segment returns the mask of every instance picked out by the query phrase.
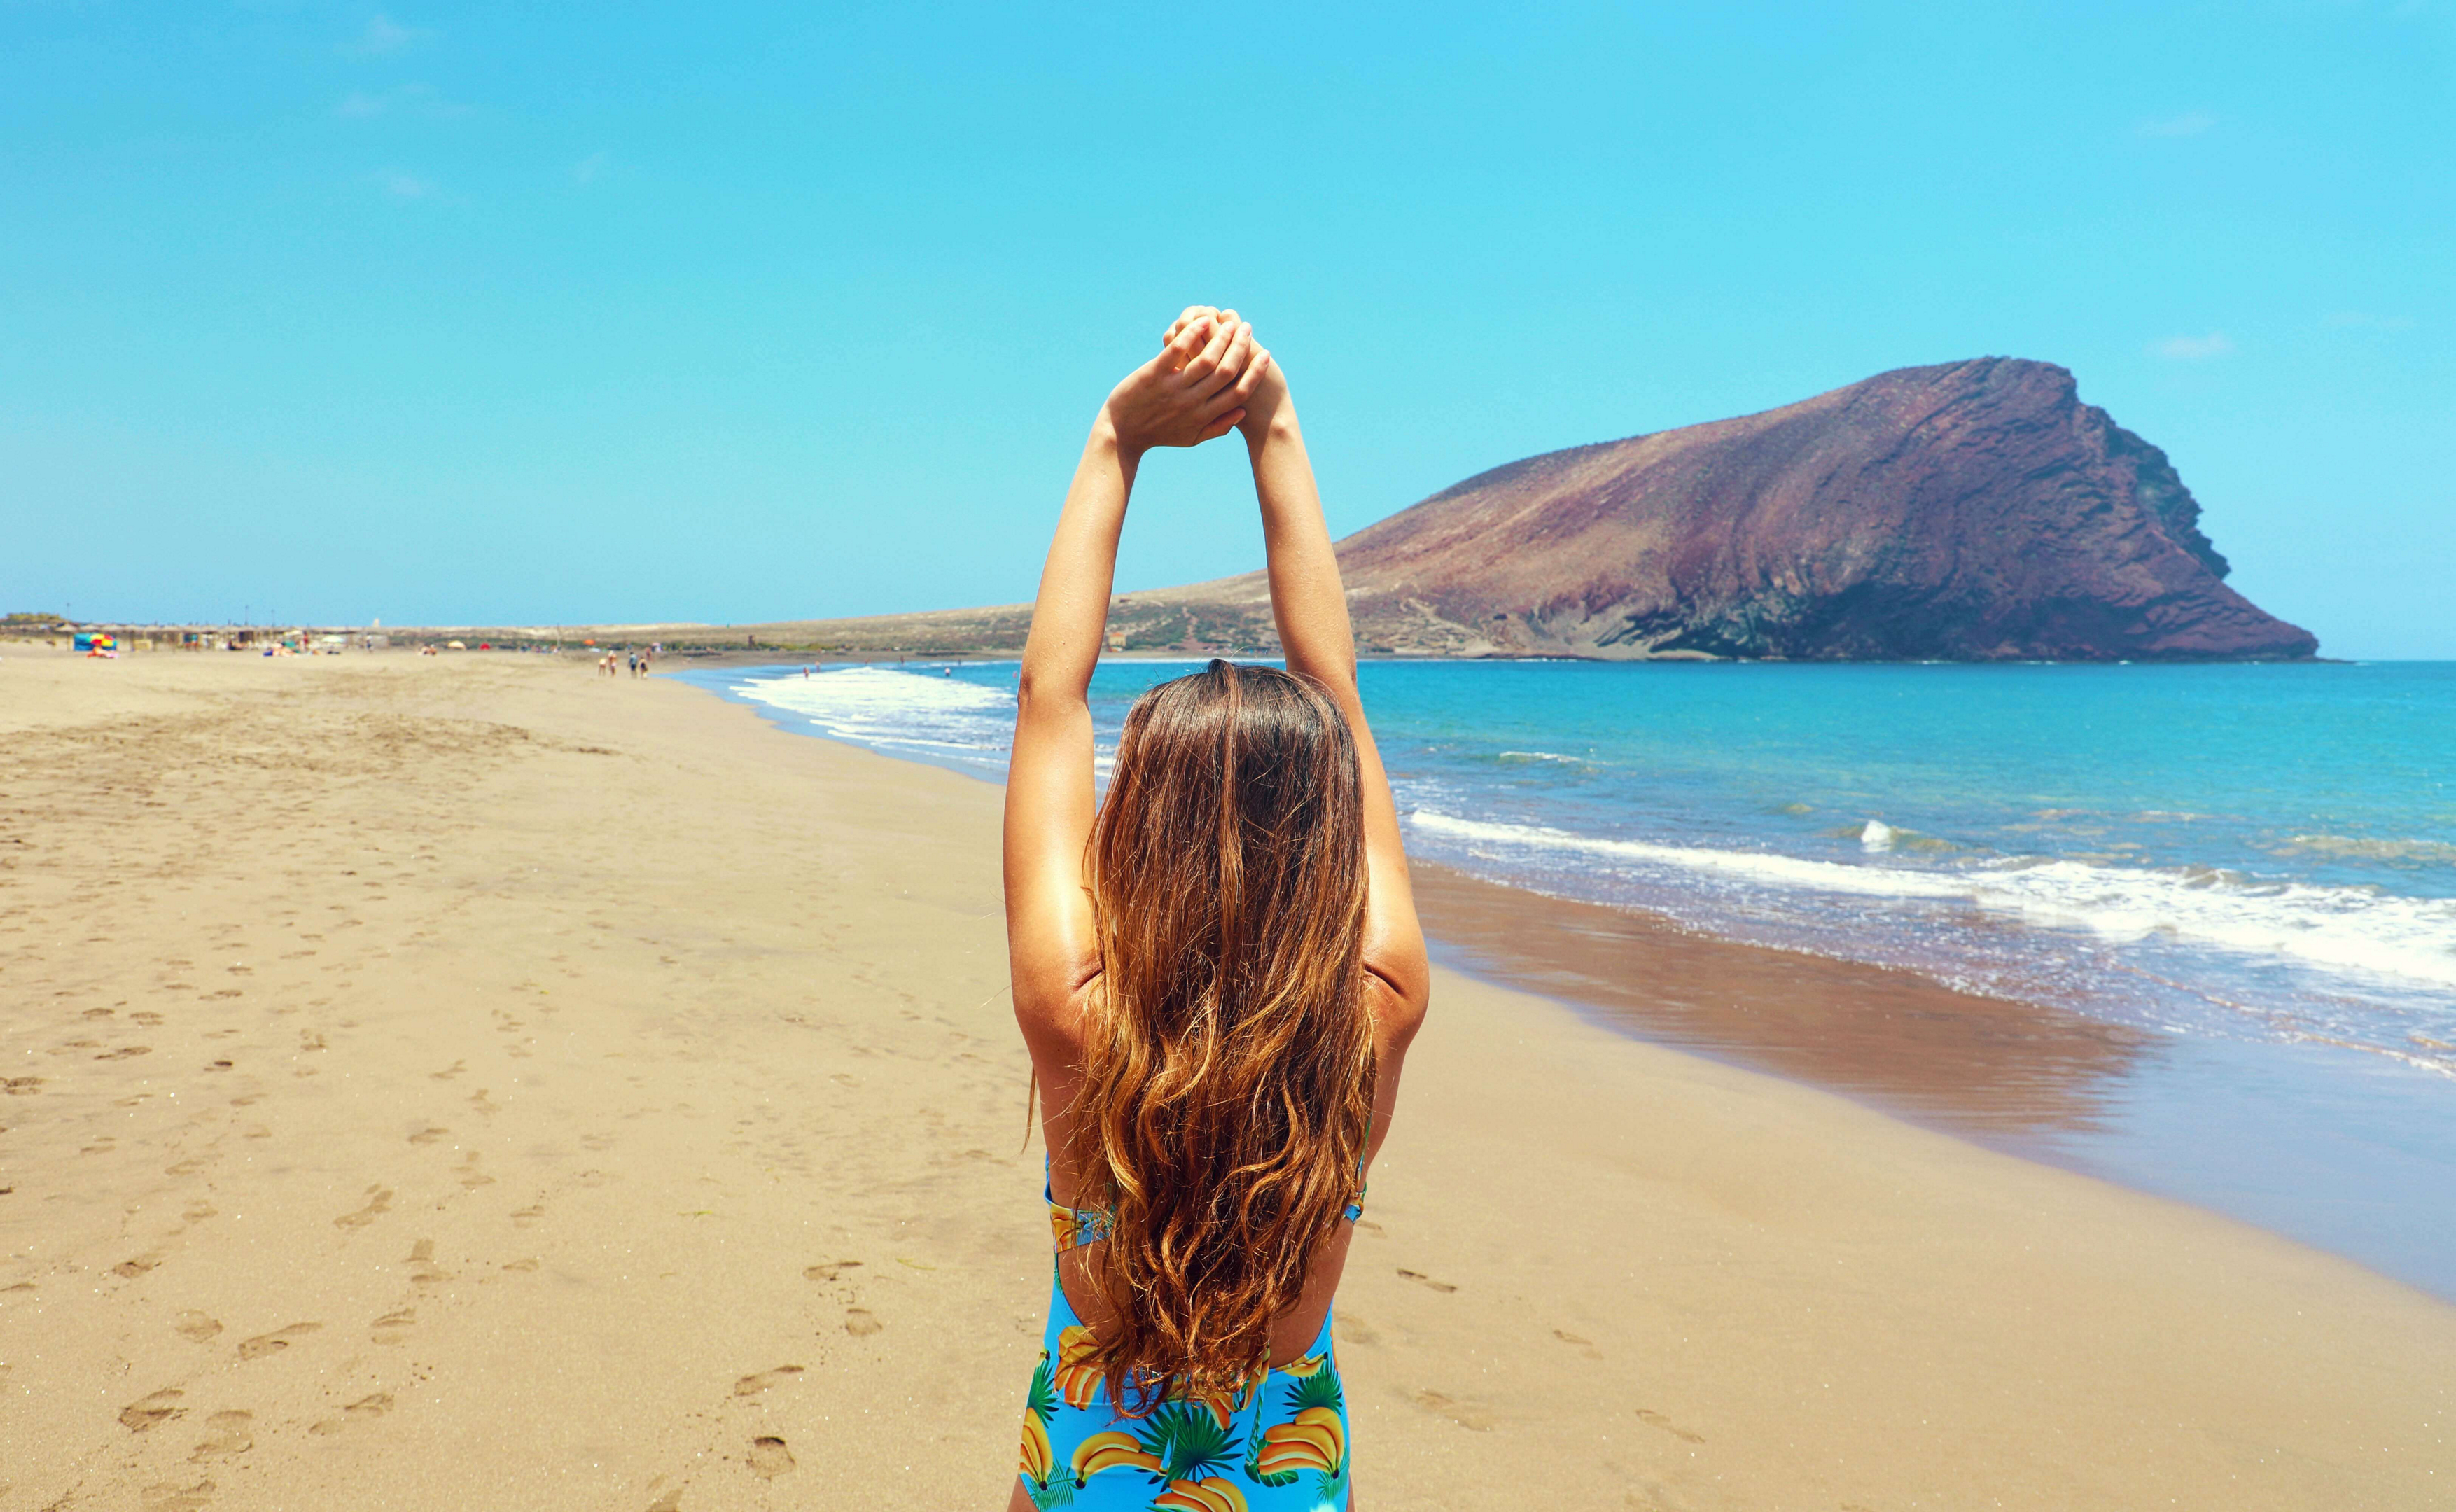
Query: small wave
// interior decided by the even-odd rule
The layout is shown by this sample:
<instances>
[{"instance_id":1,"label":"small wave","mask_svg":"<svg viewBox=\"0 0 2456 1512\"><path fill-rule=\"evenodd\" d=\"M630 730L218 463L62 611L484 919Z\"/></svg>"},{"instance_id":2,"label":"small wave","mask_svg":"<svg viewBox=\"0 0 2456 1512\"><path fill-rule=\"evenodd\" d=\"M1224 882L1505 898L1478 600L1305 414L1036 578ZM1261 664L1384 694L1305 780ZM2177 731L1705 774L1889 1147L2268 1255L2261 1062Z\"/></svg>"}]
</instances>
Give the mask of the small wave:
<instances>
[{"instance_id":1,"label":"small wave","mask_svg":"<svg viewBox=\"0 0 2456 1512\"><path fill-rule=\"evenodd\" d=\"M1525 854L1584 855L1607 863L1634 863L1766 886L1906 901L1960 901L2036 926L2083 930L2118 943L2163 935L2242 955L2281 959L2337 972L2394 976L2442 989L2456 988L2456 901L2391 896L2368 889L2272 882L2203 868L2151 868L2037 858L1966 862L1951 869L1820 861L1790 856L1586 836L1550 828L1468 820L1418 807L1408 821L1429 834Z\"/></svg>"},{"instance_id":2,"label":"small wave","mask_svg":"<svg viewBox=\"0 0 2456 1512\"><path fill-rule=\"evenodd\" d=\"M727 688L736 696L802 717L829 736L886 751L954 762L972 769L1004 769L1015 700L1008 691L957 679L875 666L852 666L815 673L743 680Z\"/></svg>"},{"instance_id":3,"label":"small wave","mask_svg":"<svg viewBox=\"0 0 2456 1512\"><path fill-rule=\"evenodd\" d=\"M1952 878L1924 873L1849 866L1770 853L1727 850L1585 836L1550 828L1470 820L1419 808L1408 814L1410 823L1422 829L1466 841L1551 851L1579 852L1602 858L1661 865L1781 886L1876 896L1947 898L1968 897L1970 889Z\"/></svg>"},{"instance_id":4,"label":"small wave","mask_svg":"<svg viewBox=\"0 0 2456 1512\"><path fill-rule=\"evenodd\" d=\"M2375 860L2456 866L2456 844L2418 839L2374 839L2323 835L2295 835L2289 843L2294 848L2343 859Z\"/></svg>"},{"instance_id":5,"label":"small wave","mask_svg":"<svg viewBox=\"0 0 2456 1512\"><path fill-rule=\"evenodd\" d=\"M930 676L875 666L852 666L818 672L812 675L756 679L738 684L731 689L741 696L813 716L843 715L877 720L926 712L972 711L1013 708L1013 697L1003 690L944 676Z\"/></svg>"},{"instance_id":6,"label":"small wave","mask_svg":"<svg viewBox=\"0 0 2456 1512\"><path fill-rule=\"evenodd\" d=\"M1582 766L1592 765L1587 759L1576 756L1542 751L1504 750L1497 753L1496 760L1504 763L1549 763Z\"/></svg>"}]
</instances>

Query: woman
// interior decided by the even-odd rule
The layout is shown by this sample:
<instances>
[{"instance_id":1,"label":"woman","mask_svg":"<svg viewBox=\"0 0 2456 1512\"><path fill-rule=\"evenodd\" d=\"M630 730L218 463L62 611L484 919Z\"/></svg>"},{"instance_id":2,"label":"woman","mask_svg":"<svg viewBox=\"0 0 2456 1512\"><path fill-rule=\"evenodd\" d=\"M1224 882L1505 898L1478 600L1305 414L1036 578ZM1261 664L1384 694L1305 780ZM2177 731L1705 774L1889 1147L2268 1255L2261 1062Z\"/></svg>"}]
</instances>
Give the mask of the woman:
<instances>
[{"instance_id":1,"label":"woman","mask_svg":"<svg viewBox=\"0 0 2456 1512\"><path fill-rule=\"evenodd\" d=\"M1044 1101L1055 1266L1045 1345L1026 1400L1021 1476L1008 1505L1225 1511L1354 1506L1345 1404L1331 1331L1332 1305L1373 1154L1389 1128L1404 1052L1424 1013L1429 977L1391 794L1359 700L1354 645L1337 564L1284 378L1236 314L1197 306L1172 325L1159 356L1116 385L1095 423L1054 534L1024 656L1005 819L1005 881L1014 1004ZM1102 644L1117 542L1137 465L1153 446L1193 446L1234 429L1245 437L1260 505L1273 605L1288 670L1223 663L1149 690L1129 714L1106 802L1095 808L1088 685Z\"/></svg>"}]
</instances>

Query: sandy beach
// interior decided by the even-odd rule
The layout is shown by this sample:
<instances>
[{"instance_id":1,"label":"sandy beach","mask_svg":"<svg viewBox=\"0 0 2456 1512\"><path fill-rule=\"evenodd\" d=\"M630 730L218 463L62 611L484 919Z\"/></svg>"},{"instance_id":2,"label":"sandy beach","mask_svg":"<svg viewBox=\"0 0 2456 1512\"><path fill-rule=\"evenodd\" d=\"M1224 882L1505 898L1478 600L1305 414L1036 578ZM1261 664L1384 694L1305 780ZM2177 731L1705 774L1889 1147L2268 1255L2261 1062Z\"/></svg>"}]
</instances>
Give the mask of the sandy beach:
<instances>
[{"instance_id":1,"label":"sandy beach","mask_svg":"<svg viewBox=\"0 0 2456 1512\"><path fill-rule=\"evenodd\" d=\"M1026 1144L1026 1064L1005 999L994 787L772 728L749 709L663 680L604 679L581 658L153 654L106 663L7 646L0 656L0 1508L984 1508L1001 1504L1050 1282L1036 1141ZM1394 1508L2433 1508L2456 1503L2456 1306L2245 1225L1971 1144L1789 1080L1628 1038L1546 999L1443 971L1339 1303L1363 1506ZM1971 1026L1942 991L1897 978L1909 1029L1828 1050L1871 1086L2049 1118L2124 1039L2063 1019ZM1883 996L1882 973L1812 970L1776 953L1657 942L1664 984L1621 983L1662 1019L1735 1012L1814 1026L1828 1003ZM1453 888L1427 915L1463 936L1493 912Z\"/></svg>"}]
</instances>

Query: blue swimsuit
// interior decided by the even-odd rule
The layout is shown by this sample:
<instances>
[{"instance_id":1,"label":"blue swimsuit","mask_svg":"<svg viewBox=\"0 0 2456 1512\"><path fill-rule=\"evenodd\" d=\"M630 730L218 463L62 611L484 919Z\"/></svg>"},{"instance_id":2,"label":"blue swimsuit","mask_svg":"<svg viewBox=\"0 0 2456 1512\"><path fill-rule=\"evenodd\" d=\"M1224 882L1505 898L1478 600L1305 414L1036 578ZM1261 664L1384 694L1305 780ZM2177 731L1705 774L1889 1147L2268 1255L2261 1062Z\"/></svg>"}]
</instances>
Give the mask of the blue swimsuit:
<instances>
[{"instance_id":1,"label":"blue swimsuit","mask_svg":"<svg viewBox=\"0 0 2456 1512\"><path fill-rule=\"evenodd\" d=\"M1020 1475L1027 1495L1035 1508L1152 1509L1156 1512L1307 1512L1346 1508L1351 1462L1347 1414L1336 1359L1331 1315L1307 1352L1220 1400L1165 1400L1141 1417L1122 1418L1111 1408L1093 1334L1077 1318L1057 1278L1053 1258L1053 1293L1040 1358L1033 1376L1023 1419ZM1106 1236L1114 1219L1106 1209L1064 1207L1046 1192L1057 1255ZM1361 1192L1343 1216L1350 1222L1361 1216Z\"/></svg>"}]
</instances>

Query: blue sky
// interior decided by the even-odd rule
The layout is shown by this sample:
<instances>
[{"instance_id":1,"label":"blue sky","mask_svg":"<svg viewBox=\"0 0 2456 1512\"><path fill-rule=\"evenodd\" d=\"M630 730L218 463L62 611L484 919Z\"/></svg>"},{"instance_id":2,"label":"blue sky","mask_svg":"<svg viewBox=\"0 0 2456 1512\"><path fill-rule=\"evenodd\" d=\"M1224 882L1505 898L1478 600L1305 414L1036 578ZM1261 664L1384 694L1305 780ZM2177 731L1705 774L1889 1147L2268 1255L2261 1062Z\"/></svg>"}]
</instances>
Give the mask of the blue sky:
<instances>
[{"instance_id":1,"label":"blue sky","mask_svg":"<svg viewBox=\"0 0 2456 1512\"><path fill-rule=\"evenodd\" d=\"M2456 656L2456 23L2446 4L1234 8L144 5L0 2L0 604L134 619L240 615L340 623L776 619L1025 599L1072 461L1099 398L1189 300L1237 304L1287 365L1338 529L1357 528L1478 470L1534 452L1768 408L1893 367L1996 353L2066 364L2088 399L2171 452L2244 592L2347 656ZM1120 570L1125 586L1156 586L1259 564L1240 452L1219 444L1148 466Z\"/></svg>"}]
</instances>

